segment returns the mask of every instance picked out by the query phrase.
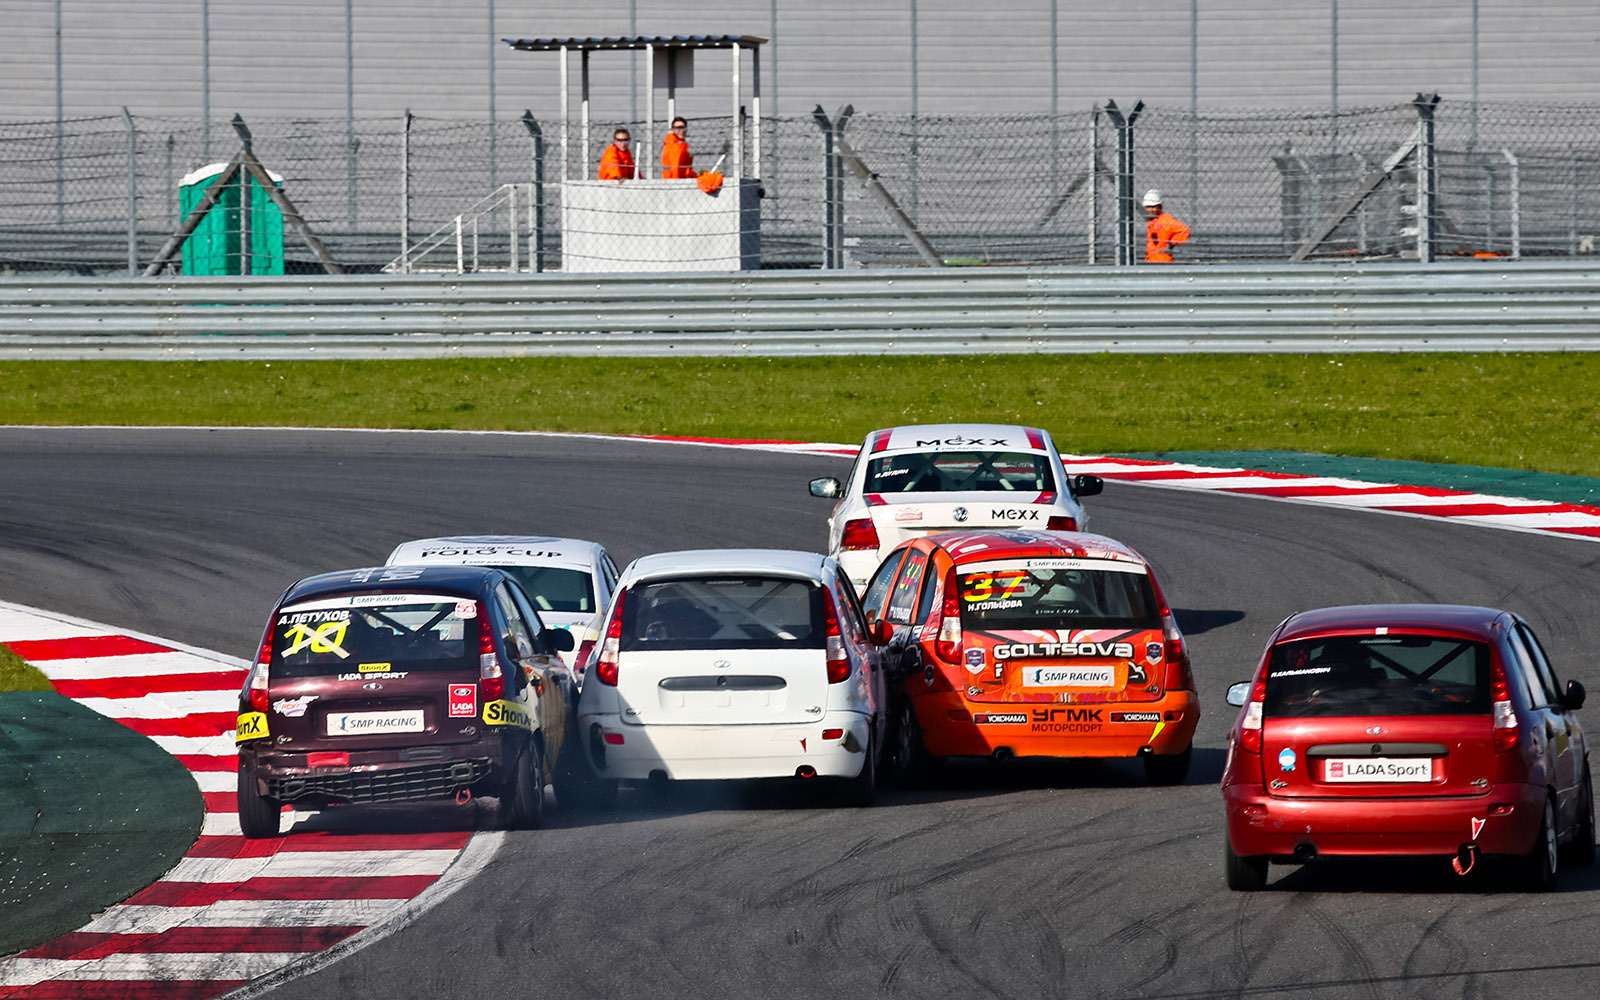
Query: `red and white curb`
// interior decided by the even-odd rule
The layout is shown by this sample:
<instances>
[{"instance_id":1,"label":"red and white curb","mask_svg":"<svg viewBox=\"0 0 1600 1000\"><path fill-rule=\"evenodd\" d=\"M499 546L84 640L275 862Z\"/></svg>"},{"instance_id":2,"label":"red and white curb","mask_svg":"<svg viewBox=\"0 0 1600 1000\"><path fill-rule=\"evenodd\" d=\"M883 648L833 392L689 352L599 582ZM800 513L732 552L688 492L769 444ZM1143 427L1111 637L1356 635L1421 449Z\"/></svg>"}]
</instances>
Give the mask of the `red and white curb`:
<instances>
[{"instance_id":1,"label":"red and white curb","mask_svg":"<svg viewBox=\"0 0 1600 1000\"><path fill-rule=\"evenodd\" d=\"M245 664L236 658L33 608L0 601L0 642L44 673L58 692L148 737L188 768L205 801L201 836L176 865L151 886L100 913L85 927L0 961L0 998L202 998L219 996L265 976L273 983L293 978L403 926L483 869L500 843L499 835L457 830L422 833L347 833L317 826L313 813L286 813L286 836L248 841L240 833L235 801L236 757L232 735Z\"/></svg>"}]
</instances>

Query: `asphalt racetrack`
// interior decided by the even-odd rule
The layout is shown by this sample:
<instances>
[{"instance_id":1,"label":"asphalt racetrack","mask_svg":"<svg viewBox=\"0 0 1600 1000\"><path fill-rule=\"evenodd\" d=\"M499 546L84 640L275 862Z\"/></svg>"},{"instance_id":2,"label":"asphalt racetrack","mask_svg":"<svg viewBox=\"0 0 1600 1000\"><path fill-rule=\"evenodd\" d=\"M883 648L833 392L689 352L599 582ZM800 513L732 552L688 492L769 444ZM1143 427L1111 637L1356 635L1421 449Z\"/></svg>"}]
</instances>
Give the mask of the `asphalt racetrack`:
<instances>
[{"instance_id":1,"label":"asphalt racetrack","mask_svg":"<svg viewBox=\"0 0 1600 1000\"><path fill-rule=\"evenodd\" d=\"M1130 542L1155 561L1189 638L1204 708L1190 785L1150 789L1131 765L956 766L935 790L888 790L871 810L834 809L806 789L695 788L657 800L626 794L615 814L557 814L551 830L514 833L487 872L408 928L271 994L275 997L574 997L651 998L938 996L1165 998L1310 996L1316 998L1590 996L1600 975L1600 870L1566 870L1560 892L1542 897L1460 884L1440 865L1366 863L1273 869L1273 891L1234 895L1222 883L1222 810L1216 785L1232 710L1223 703L1226 684L1249 676L1268 632L1290 611L1334 603L1409 600L1479 603L1519 610L1540 630L1560 672L1600 691L1599 546L1587 542L1301 505L1112 484L1088 503L1094 529ZM241 656L251 652L270 604L291 580L312 572L379 563L398 540L441 533L536 532L596 538L620 563L650 551L702 546L821 547L828 503L807 496L806 479L845 470L845 461L724 449L545 437L300 432L0 429L0 598L93 618Z\"/></svg>"}]
</instances>

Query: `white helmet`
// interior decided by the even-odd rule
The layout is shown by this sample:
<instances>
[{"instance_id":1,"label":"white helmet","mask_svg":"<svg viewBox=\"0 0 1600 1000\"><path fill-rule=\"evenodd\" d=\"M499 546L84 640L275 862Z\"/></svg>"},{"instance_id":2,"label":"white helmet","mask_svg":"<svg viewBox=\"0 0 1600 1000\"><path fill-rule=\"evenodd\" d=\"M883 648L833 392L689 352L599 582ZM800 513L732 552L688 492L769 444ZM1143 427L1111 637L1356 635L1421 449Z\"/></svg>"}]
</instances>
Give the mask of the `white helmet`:
<instances>
[{"instance_id":1,"label":"white helmet","mask_svg":"<svg viewBox=\"0 0 1600 1000\"><path fill-rule=\"evenodd\" d=\"M1163 200L1162 193L1157 189L1150 189L1144 194L1142 203L1145 208L1159 206L1163 204Z\"/></svg>"}]
</instances>

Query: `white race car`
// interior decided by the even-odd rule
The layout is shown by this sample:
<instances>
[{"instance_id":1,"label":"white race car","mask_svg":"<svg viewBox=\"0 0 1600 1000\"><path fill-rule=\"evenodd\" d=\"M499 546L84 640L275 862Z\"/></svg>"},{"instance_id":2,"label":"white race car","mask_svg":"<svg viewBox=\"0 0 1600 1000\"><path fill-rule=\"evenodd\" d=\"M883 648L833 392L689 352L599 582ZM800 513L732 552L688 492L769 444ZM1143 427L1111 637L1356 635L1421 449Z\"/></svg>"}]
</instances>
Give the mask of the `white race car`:
<instances>
[{"instance_id":1,"label":"white race car","mask_svg":"<svg viewBox=\"0 0 1600 1000\"><path fill-rule=\"evenodd\" d=\"M388 557L387 565L426 565L459 564L502 568L520 584L546 627L564 629L574 634L576 648L559 654L564 662L581 681L588 650L582 642L597 635L601 617L607 608L619 574L603 546L592 541L542 536L509 536L495 535L428 538L400 543Z\"/></svg>"},{"instance_id":2,"label":"white race car","mask_svg":"<svg viewBox=\"0 0 1600 1000\"><path fill-rule=\"evenodd\" d=\"M1089 475L1067 476L1048 432L1036 428L985 424L937 424L880 429L868 434L846 480L823 477L810 482L811 495L837 500L828 522L828 549L860 592L887 553L904 539L948 530L996 527L1081 531L1087 528L1087 515L1077 498L1099 494L1104 486L1099 477Z\"/></svg>"}]
</instances>

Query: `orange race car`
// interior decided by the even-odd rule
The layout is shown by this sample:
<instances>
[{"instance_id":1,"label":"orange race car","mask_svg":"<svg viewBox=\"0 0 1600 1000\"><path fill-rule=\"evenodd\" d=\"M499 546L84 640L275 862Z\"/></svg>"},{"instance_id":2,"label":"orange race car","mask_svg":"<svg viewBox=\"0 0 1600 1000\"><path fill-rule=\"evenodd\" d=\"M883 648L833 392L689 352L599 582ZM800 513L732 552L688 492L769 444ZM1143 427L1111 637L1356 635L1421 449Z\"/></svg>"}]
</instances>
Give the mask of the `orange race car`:
<instances>
[{"instance_id":1,"label":"orange race car","mask_svg":"<svg viewBox=\"0 0 1600 1000\"><path fill-rule=\"evenodd\" d=\"M1106 537L1083 533L989 529L938 533L906 541L889 553L870 581L862 604L876 638L885 645L885 663L892 686L891 765L903 776L914 777L939 760L954 756L1140 758L1152 784L1180 783L1187 775L1200 710L1184 639L1147 561L1130 547Z\"/></svg>"}]
</instances>

